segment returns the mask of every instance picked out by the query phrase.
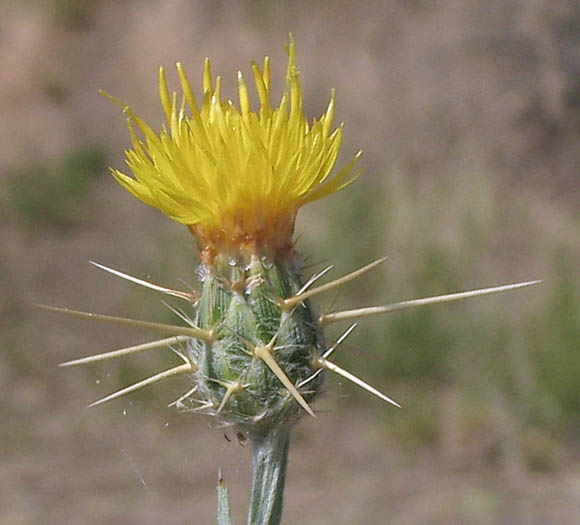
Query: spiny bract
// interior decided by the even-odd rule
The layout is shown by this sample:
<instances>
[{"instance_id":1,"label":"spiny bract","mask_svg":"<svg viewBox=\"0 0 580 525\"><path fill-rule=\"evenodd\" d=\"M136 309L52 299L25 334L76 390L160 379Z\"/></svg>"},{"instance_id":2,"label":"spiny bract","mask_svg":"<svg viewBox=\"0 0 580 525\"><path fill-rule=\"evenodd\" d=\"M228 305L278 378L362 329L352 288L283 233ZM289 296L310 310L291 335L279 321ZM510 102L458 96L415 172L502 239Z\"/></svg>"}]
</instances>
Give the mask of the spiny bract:
<instances>
[{"instance_id":1,"label":"spiny bract","mask_svg":"<svg viewBox=\"0 0 580 525\"><path fill-rule=\"evenodd\" d=\"M297 275L289 271L285 266L262 257L253 256L247 265L219 257L210 269L204 269L203 288L197 313L197 326L215 332L215 341L191 340L187 347L188 355L198 368L194 375L200 397L207 402L207 411L225 421L254 429L263 424L267 426L297 417L300 407L312 413L308 403L312 400L319 389L322 378L317 360L325 350L323 339L316 320L307 300L296 306L285 307L282 299L293 296L300 291L301 285Z\"/></svg>"}]
</instances>

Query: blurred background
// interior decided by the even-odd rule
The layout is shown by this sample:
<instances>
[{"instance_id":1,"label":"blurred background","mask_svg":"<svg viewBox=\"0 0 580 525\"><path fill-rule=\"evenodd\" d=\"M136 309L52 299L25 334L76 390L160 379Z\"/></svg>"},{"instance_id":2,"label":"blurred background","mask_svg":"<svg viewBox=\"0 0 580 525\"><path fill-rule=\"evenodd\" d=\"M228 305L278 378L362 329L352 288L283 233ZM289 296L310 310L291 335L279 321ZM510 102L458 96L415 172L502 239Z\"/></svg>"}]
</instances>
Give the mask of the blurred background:
<instances>
[{"instance_id":1,"label":"blurred background","mask_svg":"<svg viewBox=\"0 0 580 525\"><path fill-rule=\"evenodd\" d=\"M97 92L101 88L127 102L156 129L163 119L156 89L157 67L164 64L175 87L174 61L182 60L194 85L200 85L202 58L211 56L213 72L223 76L225 94L236 101L235 72L250 74L249 60L271 56L274 100L281 91L287 57L282 44L295 34L307 116L318 117L325 109L332 86L337 89L337 120L346 122L342 164L361 147L367 173L346 191L302 209L297 226L299 250L306 256L311 273L332 262L335 277L386 254L390 259L379 269L316 304L320 310L355 307L533 279L544 279L543 285L513 293L365 319L337 355L336 361L401 402L403 409L396 409L330 377L317 421L303 420L296 428L287 480L285 522L321 524L573 523L580 514L580 171L580 4L574 0L447 1L163 1L3 0L0 6L0 287L0 523L12 524L51 523L213 524L218 466L230 489L236 522L244 523L249 491L249 448L199 416L178 414L165 406L189 387L186 380L169 381L95 409L84 408L90 402L175 362L169 350L69 370L56 367L62 361L152 339L149 333L83 322L33 308L39 303L166 322L176 321L155 295L100 271L88 263L91 259L170 287L195 287L196 250L187 230L129 196L109 175L108 166L122 167L128 135L122 111Z\"/></svg>"}]
</instances>

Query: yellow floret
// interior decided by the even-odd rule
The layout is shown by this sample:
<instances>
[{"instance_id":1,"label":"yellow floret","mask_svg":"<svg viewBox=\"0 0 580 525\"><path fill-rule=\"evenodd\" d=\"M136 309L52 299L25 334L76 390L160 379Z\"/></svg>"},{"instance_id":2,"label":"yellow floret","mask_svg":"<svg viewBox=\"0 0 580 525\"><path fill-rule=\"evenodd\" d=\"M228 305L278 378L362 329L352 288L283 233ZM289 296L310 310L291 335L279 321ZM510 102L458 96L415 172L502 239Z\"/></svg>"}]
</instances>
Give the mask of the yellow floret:
<instances>
[{"instance_id":1,"label":"yellow floret","mask_svg":"<svg viewBox=\"0 0 580 525\"><path fill-rule=\"evenodd\" d=\"M136 197L161 211L175 221L188 225L202 244L217 247L243 245L261 249L285 250L290 244L296 212L302 205L330 194L350 184L360 172L352 170L360 157L359 151L349 164L334 177L330 176L338 155L342 137L342 125L331 131L335 105L335 95L333 90L326 112L318 119L309 124L302 112L302 96L294 42L291 36L285 89L278 108L270 107L270 76L269 59L265 58L262 70L252 61L252 70L260 105L259 111L252 112L246 83L242 73L238 72L239 109L232 101L220 97L220 76L213 83L208 58L203 65L203 100L199 109L189 81L181 64L176 64L183 95L178 103L177 93L169 94L163 68L159 72L159 94L168 124L157 135L147 124L125 105L133 148L126 152L126 162L134 177L130 177L118 170L112 170L117 181ZM143 139L136 134L135 126L142 132Z\"/></svg>"}]
</instances>

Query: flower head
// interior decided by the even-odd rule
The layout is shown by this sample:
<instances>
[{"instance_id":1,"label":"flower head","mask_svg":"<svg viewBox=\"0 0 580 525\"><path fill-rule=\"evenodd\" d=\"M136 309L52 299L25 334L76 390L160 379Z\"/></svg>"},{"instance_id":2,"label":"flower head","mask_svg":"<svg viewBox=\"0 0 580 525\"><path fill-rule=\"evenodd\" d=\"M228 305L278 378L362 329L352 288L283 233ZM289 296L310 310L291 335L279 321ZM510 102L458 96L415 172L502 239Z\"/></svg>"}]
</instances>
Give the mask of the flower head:
<instances>
[{"instance_id":1,"label":"flower head","mask_svg":"<svg viewBox=\"0 0 580 525\"><path fill-rule=\"evenodd\" d=\"M199 107L183 66L178 62L177 67L182 93L180 101L175 93L169 94L163 68L159 69L159 94L167 122L158 134L124 104L120 103L128 115L128 122L133 148L126 151L126 162L135 178L116 170L111 170L119 183L136 197L161 211L175 221L188 225L206 254L235 250L264 251L280 254L291 250L295 215L300 206L335 192L352 182L359 172L352 170L360 157L360 151L343 170L331 177L338 154L342 137L342 125L333 130L332 125L335 107L335 95L333 90L326 112L318 119L308 122L302 111L302 96L294 42L291 35L285 88L277 109L270 106L270 76L269 59L265 58L262 71L253 61L251 65L260 105L259 111L251 111L247 85L242 73L238 71L239 108L230 100L221 99L219 75L213 82L209 60L205 60L203 71L203 99ZM135 126L141 131L143 139L136 134Z\"/></svg>"}]
</instances>

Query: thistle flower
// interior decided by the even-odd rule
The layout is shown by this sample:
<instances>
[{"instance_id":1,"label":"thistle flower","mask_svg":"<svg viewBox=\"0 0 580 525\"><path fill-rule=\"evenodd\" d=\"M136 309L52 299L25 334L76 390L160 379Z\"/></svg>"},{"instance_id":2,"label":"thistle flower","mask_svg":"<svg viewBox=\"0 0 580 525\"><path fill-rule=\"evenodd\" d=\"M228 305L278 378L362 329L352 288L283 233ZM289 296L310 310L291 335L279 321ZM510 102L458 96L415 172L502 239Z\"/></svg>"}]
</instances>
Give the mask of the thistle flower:
<instances>
[{"instance_id":1,"label":"thistle flower","mask_svg":"<svg viewBox=\"0 0 580 525\"><path fill-rule=\"evenodd\" d=\"M309 298L345 284L379 265L384 258L324 285L313 286L331 267L303 282L300 262L292 241L296 213L301 206L334 193L352 183L360 172L356 167L360 152L339 172L332 176L342 138L342 125L332 130L335 105L334 90L324 115L310 123L302 112L302 98L294 41L290 38L285 88L277 108L270 106L270 69L267 57L261 70L252 61L252 71L260 105L259 110L251 111L247 84L242 73L238 73L239 106L221 98L221 77L213 80L207 58L203 68L203 97L199 107L184 68L177 64L182 96L169 93L163 69L159 70L159 94L167 122L158 134L127 106L112 97L126 112L133 149L126 151L126 163L133 176L114 169L113 175L131 194L191 229L200 251L200 293L168 289L96 263L99 268L149 288L188 301L193 313L173 310L187 326L161 324L55 308L51 309L90 319L132 325L163 333L171 337L63 363L67 367L170 346L184 362L92 403L98 405L174 375L188 375L193 386L172 404L183 410L196 411L216 418L222 424L234 426L247 434L253 442L253 481L249 523L279 523L291 425L305 412L316 418L311 405L321 388L325 371L336 373L397 407L397 403L328 358L355 327L354 323L333 345L327 345L322 332L326 324L430 304L509 290L538 282L522 283L316 316ZM227 493L221 480L218 488L220 523L229 523Z\"/></svg>"},{"instance_id":2,"label":"thistle flower","mask_svg":"<svg viewBox=\"0 0 580 525\"><path fill-rule=\"evenodd\" d=\"M252 71L260 106L257 112L251 111L248 87L241 71L237 74L239 109L232 101L221 99L221 78L212 79L209 59L205 61L203 71L203 99L199 108L183 65L177 64L182 93L180 101L174 92L170 97L163 68L159 69L159 95L168 123L158 135L130 109L120 102L127 114L133 149L126 152L126 162L134 177L130 177L118 170L111 170L119 183L140 200L160 210L172 219L188 226L196 237L206 257L210 259L219 253L229 252L236 256L243 252L247 255L259 253L274 257L288 255L292 249L292 236L297 209L307 203L319 199L343 188L352 182L359 172L353 170L361 154L357 153L350 163L336 175L331 176L341 144L343 127L332 129L335 107L335 94L333 90L326 112L310 124L302 112L302 96L294 42L291 38L285 88L278 107L270 106L270 73L269 58L265 58L262 70L252 61ZM143 133L145 141L136 136L135 126Z\"/></svg>"}]
</instances>

